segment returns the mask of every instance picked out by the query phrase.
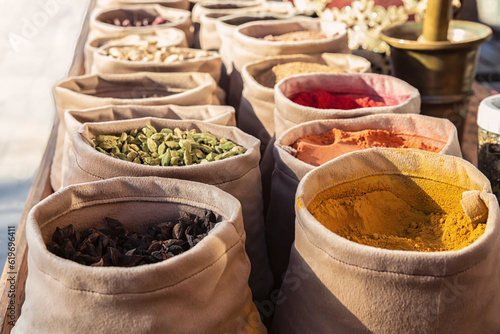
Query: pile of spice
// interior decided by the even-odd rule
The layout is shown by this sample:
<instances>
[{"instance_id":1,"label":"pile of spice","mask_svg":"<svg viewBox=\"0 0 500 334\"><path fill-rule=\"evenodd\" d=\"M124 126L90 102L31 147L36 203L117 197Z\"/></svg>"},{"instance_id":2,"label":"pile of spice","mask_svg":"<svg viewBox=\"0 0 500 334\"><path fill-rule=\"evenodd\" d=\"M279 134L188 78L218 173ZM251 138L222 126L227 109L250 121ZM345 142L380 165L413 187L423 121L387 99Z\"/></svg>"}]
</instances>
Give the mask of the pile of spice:
<instances>
[{"instance_id":1,"label":"pile of spice","mask_svg":"<svg viewBox=\"0 0 500 334\"><path fill-rule=\"evenodd\" d=\"M115 58L119 60L133 61L157 62L162 63L176 63L188 60L196 60L210 57L214 53L208 51L186 48L159 46L155 40L134 45L112 46L101 51L101 54Z\"/></svg>"},{"instance_id":2,"label":"pile of spice","mask_svg":"<svg viewBox=\"0 0 500 334\"><path fill-rule=\"evenodd\" d=\"M155 26L171 22L158 15L155 17L149 17L139 18L135 16L131 18L119 19L121 18L106 19L103 23L111 24L117 26L128 27L132 27Z\"/></svg>"},{"instance_id":3,"label":"pile of spice","mask_svg":"<svg viewBox=\"0 0 500 334\"><path fill-rule=\"evenodd\" d=\"M91 140L98 151L119 159L140 164L155 166L183 166L206 163L221 160L246 153L246 149L225 138L220 139L208 132L199 132L195 129L182 131L178 127L172 130L165 128L157 131L153 126L149 125L139 130L135 129L127 133L123 132L120 136L110 135L99 135Z\"/></svg>"},{"instance_id":4,"label":"pile of spice","mask_svg":"<svg viewBox=\"0 0 500 334\"><path fill-rule=\"evenodd\" d=\"M77 262L84 265L101 267L110 266L129 267L160 262L185 252L201 241L214 227L217 223L217 218L212 211L206 211L203 217L181 211L177 222L169 221L150 226L144 233L138 233L126 229L122 223L117 220L106 217L105 222L106 226L102 229L88 228L81 231L75 231L72 224L62 228L57 227L52 237L52 242L47 245L47 249L54 254L63 258Z\"/></svg>"},{"instance_id":5,"label":"pile of spice","mask_svg":"<svg viewBox=\"0 0 500 334\"><path fill-rule=\"evenodd\" d=\"M392 175L366 177L359 181L333 187L318 194L308 207L312 215L328 229L342 237L357 243L375 247L396 250L431 252L459 250L471 244L484 233L486 227L487 213L474 223L465 214L460 204L463 189L438 182L418 179L394 181L399 177Z\"/></svg>"},{"instance_id":6,"label":"pile of spice","mask_svg":"<svg viewBox=\"0 0 500 334\"><path fill-rule=\"evenodd\" d=\"M313 31L306 30L302 31L289 32L283 34L275 35L266 35L263 39L267 41L299 41L310 40L323 39L327 37L327 35L320 31Z\"/></svg>"},{"instance_id":7,"label":"pile of spice","mask_svg":"<svg viewBox=\"0 0 500 334\"><path fill-rule=\"evenodd\" d=\"M294 156L298 159L312 165L317 166L321 165L343 154L354 151L376 147L405 148L414 148L432 152L439 152L445 144L427 138L416 135L392 133L386 130L375 130L371 129L359 131L345 131L338 129L333 129L318 135L314 134L301 137L294 142L291 146L294 150Z\"/></svg>"},{"instance_id":8,"label":"pile of spice","mask_svg":"<svg viewBox=\"0 0 500 334\"><path fill-rule=\"evenodd\" d=\"M293 102L304 106L322 109L335 109L346 110L371 107L376 107L387 106L382 97L373 97L356 94L343 94L332 92L325 90L316 90L312 91L308 91L297 93L290 98Z\"/></svg>"},{"instance_id":9,"label":"pile of spice","mask_svg":"<svg viewBox=\"0 0 500 334\"><path fill-rule=\"evenodd\" d=\"M262 85L269 88L272 88L281 80L288 77L299 74L314 73L346 73L346 70L316 63L300 62L291 62L289 63L279 64L272 67L256 76L256 80Z\"/></svg>"}]
</instances>

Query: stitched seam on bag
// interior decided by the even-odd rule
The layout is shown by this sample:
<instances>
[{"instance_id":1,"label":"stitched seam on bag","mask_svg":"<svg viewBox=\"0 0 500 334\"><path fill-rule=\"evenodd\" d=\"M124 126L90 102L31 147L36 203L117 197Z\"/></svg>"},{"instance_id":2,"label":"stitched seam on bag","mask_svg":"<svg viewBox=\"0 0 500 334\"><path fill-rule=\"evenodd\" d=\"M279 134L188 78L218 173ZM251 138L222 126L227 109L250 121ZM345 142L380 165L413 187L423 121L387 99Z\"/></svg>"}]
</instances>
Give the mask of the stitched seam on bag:
<instances>
[{"instance_id":1,"label":"stitched seam on bag","mask_svg":"<svg viewBox=\"0 0 500 334\"><path fill-rule=\"evenodd\" d=\"M202 182L202 183L216 186L236 181L242 178L248 174L255 169L259 167L258 165L257 165L252 168L251 168L239 176L233 179L218 183L206 183ZM75 160L76 164L81 171L89 175L99 179L101 180L105 180L107 178L100 176L96 175L87 171L80 165L78 161L78 157L73 149L73 152L75 156ZM166 176L155 176L157 177L170 178L172 177ZM121 175L124 176L128 176L126 175Z\"/></svg>"},{"instance_id":2,"label":"stitched seam on bag","mask_svg":"<svg viewBox=\"0 0 500 334\"><path fill-rule=\"evenodd\" d=\"M39 267L38 268L40 272L62 285L66 288L70 290L84 292L99 295L119 296L122 295L134 295L146 293L152 293L160 291L166 289L172 288L200 274L204 271L208 270L210 268L218 262L227 254L237 246L241 241L240 239L232 245L212 263L198 271L187 277L179 281L168 286L164 286L157 289L148 291L130 292L110 293L106 293L89 290L82 289L78 289L66 286L63 282L57 279L44 271Z\"/></svg>"},{"instance_id":3,"label":"stitched seam on bag","mask_svg":"<svg viewBox=\"0 0 500 334\"><path fill-rule=\"evenodd\" d=\"M486 259L484 258L478 262L474 263L469 267L463 270L447 275L436 275L422 274L414 273L416 274L400 273L387 270L379 270L365 267L347 262L339 259L333 256L324 249L312 241L304 227L298 218L299 225L303 231L305 236L311 245L312 245L326 254L330 258L338 262L349 266L374 272L391 274L400 276L419 277L444 278L455 276L468 271L478 265Z\"/></svg>"}]
</instances>

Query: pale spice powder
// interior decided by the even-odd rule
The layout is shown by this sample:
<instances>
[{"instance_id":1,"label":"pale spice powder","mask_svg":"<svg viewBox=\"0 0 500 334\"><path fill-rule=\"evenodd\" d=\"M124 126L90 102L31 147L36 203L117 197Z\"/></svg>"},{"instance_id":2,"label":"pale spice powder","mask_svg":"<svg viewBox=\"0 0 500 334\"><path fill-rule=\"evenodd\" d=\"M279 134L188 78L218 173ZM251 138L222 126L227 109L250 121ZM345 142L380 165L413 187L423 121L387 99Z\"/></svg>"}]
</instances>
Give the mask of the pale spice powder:
<instances>
[{"instance_id":1,"label":"pale spice powder","mask_svg":"<svg viewBox=\"0 0 500 334\"><path fill-rule=\"evenodd\" d=\"M328 37L325 33L318 31L313 31L306 30L302 31L298 31L286 33L278 35L266 35L263 39L267 41L300 41L309 40L322 39Z\"/></svg>"},{"instance_id":2,"label":"pale spice powder","mask_svg":"<svg viewBox=\"0 0 500 334\"><path fill-rule=\"evenodd\" d=\"M273 88L276 83L285 78L295 75L299 74L316 73L346 73L347 71L343 69L316 63L300 62L289 62L291 63L278 64L259 74L255 78L258 83L264 86L269 88Z\"/></svg>"}]
</instances>

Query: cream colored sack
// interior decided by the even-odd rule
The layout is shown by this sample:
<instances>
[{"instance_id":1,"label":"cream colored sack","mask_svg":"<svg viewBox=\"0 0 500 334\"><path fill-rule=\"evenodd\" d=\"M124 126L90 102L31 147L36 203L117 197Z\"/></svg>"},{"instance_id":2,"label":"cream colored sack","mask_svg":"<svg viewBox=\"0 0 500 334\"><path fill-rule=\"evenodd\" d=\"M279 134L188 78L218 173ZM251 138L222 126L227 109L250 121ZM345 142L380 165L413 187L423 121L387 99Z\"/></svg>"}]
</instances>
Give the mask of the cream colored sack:
<instances>
[{"instance_id":1,"label":"cream colored sack","mask_svg":"<svg viewBox=\"0 0 500 334\"><path fill-rule=\"evenodd\" d=\"M284 131L298 124L317 119L325 119L348 118L371 114L390 113L420 113L421 100L418 90L404 81L391 76L368 73L348 74L318 73L320 74L305 74L284 79L275 86L275 127L276 137L280 136ZM289 98L300 92L319 90L323 90L340 94L354 94L361 96L381 97L388 106L360 108L347 110L335 109L321 109L303 106L291 101Z\"/></svg>"},{"instance_id":2,"label":"cream colored sack","mask_svg":"<svg viewBox=\"0 0 500 334\"><path fill-rule=\"evenodd\" d=\"M167 28L163 30L158 30L149 33L131 34L124 32L124 35L119 37L103 38L97 38L87 41L84 47L84 62L85 74L90 74L92 69L94 53L101 47L104 45L109 45L107 46L125 44L129 45L143 43L150 41L156 42L160 45L167 47L173 46L182 47L187 47L187 41L184 32L176 28Z\"/></svg>"},{"instance_id":3,"label":"cream colored sack","mask_svg":"<svg viewBox=\"0 0 500 334\"><path fill-rule=\"evenodd\" d=\"M264 236L264 225L259 164L260 157L258 140L236 128L206 123L199 121L168 120L153 118L144 118L132 120L118 121L96 124L86 124L77 131L72 138L73 146L68 155L68 167L65 171L63 178L63 186L121 176L158 176L167 178L184 179L214 185L236 197L242 204L243 215L247 237L246 250L252 264L252 269L249 283L255 298L261 300L266 298L272 287L272 275L270 271ZM158 129L164 128L197 129L201 131L207 131L219 138L227 138L248 149L245 154L223 160L203 164L177 167L148 166L120 160L99 152L91 146L90 141L97 134L116 134L142 128L147 125L152 125Z\"/></svg>"},{"instance_id":4,"label":"cream colored sack","mask_svg":"<svg viewBox=\"0 0 500 334\"><path fill-rule=\"evenodd\" d=\"M85 123L99 123L112 121L152 117L167 119L192 120L198 120L226 126L236 126L234 108L227 106L214 106L210 105L198 106L179 106L175 105L155 106L142 106L125 105L121 106L109 106L78 110L69 110L64 114L64 118L66 126L66 131L64 139L62 162L62 174L68 165L68 153L72 146L72 138L74 133Z\"/></svg>"},{"instance_id":5,"label":"cream colored sack","mask_svg":"<svg viewBox=\"0 0 500 334\"><path fill-rule=\"evenodd\" d=\"M226 11L223 9L215 11L209 10L205 7L206 11L200 16L200 28L199 37L201 49L209 50L210 49L218 50L221 46L222 35L220 37L217 28L217 22L221 20L225 20L230 17L233 24L232 27L234 28L238 25L257 20L265 20L266 18L262 16L262 19L246 17L249 16L253 16L252 13L266 14L270 16L269 19L274 19L273 16L282 15L283 18L292 16L296 11L291 2L279 2L268 1L257 4L259 5L255 7L246 7L246 11L235 11L230 9ZM237 16L241 19L236 19Z\"/></svg>"},{"instance_id":6,"label":"cream colored sack","mask_svg":"<svg viewBox=\"0 0 500 334\"><path fill-rule=\"evenodd\" d=\"M394 134L401 134L426 138L426 141L441 149L438 153L462 157L456 127L446 119L413 114L379 114L347 119L319 120L303 123L285 131L274 143L274 154L275 166L272 176L270 202L266 220L266 240L268 245L270 262L276 282L280 283L286 270L295 233L294 227L295 223L295 194L299 183L307 173L316 167L300 160L294 156L294 150L291 146L295 141L302 137L313 134L318 135L334 129L339 129L345 131L360 131L368 129L379 130L386 130Z\"/></svg>"},{"instance_id":7,"label":"cream colored sack","mask_svg":"<svg viewBox=\"0 0 500 334\"><path fill-rule=\"evenodd\" d=\"M369 149L342 156L311 171L300 182L296 196L295 242L291 252L290 263L281 290L272 327L272 334L317 333L371 333L400 334L441 333L445 334L500 333L500 212L497 200L492 193L489 181L471 164L460 158L417 150L393 149ZM456 251L430 252L400 251L372 247L352 242L333 233L312 216L307 208L317 193L332 187L351 187L353 197L362 189L361 183L371 185L375 191L381 187L417 210L429 211L434 206L445 209L451 205L443 197L432 193L432 184L449 187L451 191L463 191L463 198L460 203L469 217L473 217L476 208L487 217L486 230L474 243ZM392 203L380 201L379 212L394 212ZM377 175L380 182L362 182Z\"/></svg>"},{"instance_id":8,"label":"cream colored sack","mask_svg":"<svg viewBox=\"0 0 500 334\"><path fill-rule=\"evenodd\" d=\"M134 178L126 177L69 187L46 198L31 210L27 220L26 230L28 245L28 277L26 283L26 298L22 306L22 313L12 333L214 333L266 333L254 304L248 284L250 265L244 249L245 236L240 204L235 198L215 187L193 182L160 178ZM50 242L56 227L64 227L70 224L77 230L93 227L102 228L104 216L117 219L130 229L139 231L151 224L175 219L181 211L202 215L205 210L213 210L222 219L211 232L197 245L184 253L159 263L130 267L91 267L58 257L47 250L46 244Z\"/></svg>"},{"instance_id":9,"label":"cream colored sack","mask_svg":"<svg viewBox=\"0 0 500 334\"><path fill-rule=\"evenodd\" d=\"M262 151L275 133L274 124L274 86L267 85L272 82L271 69L276 65L294 62L300 62L320 64L329 66L339 71L339 73L361 73L370 71L370 62L364 58L348 54L342 54L325 53L314 55L293 55L269 57L250 63L244 66L242 70L243 90L237 120L239 128L261 140Z\"/></svg>"},{"instance_id":10,"label":"cream colored sack","mask_svg":"<svg viewBox=\"0 0 500 334\"><path fill-rule=\"evenodd\" d=\"M140 5L145 5L156 4L160 5L164 7L181 9L185 10L189 10L189 0L97 0L96 8L105 8L115 6Z\"/></svg>"},{"instance_id":11,"label":"cream colored sack","mask_svg":"<svg viewBox=\"0 0 500 334\"><path fill-rule=\"evenodd\" d=\"M186 105L220 104L217 96L220 92L214 80L209 74L201 73L137 73L133 74L123 74L89 75L67 78L58 83L54 88L53 92L57 113L60 121L58 129L58 139L52 164L50 177L52 189L57 190L61 187L63 146L66 129L64 121L64 111L69 110L77 110L112 105L165 105L169 104Z\"/></svg>"},{"instance_id":12,"label":"cream colored sack","mask_svg":"<svg viewBox=\"0 0 500 334\"><path fill-rule=\"evenodd\" d=\"M232 63L235 71L231 71L230 82L230 91L228 94L228 103L238 108L240 102L243 85L241 74L244 65L261 59L266 57L275 56L297 54L319 54L327 52L332 53L350 53L348 46L347 32L344 24L332 21L324 21L319 19L299 18L295 19L272 21L251 22L240 26L234 31L233 42L233 53L228 56L228 62ZM324 33L327 37L325 38L299 41L270 41L262 39L268 35L280 35L286 33L305 30Z\"/></svg>"},{"instance_id":13,"label":"cream colored sack","mask_svg":"<svg viewBox=\"0 0 500 334\"><path fill-rule=\"evenodd\" d=\"M203 27L201 24L206 22L206 20L202 21L202 16L208 14L215 14L228 15L236 13L244 13L253 10L261 5L262 1L258 0L255 1L251 0L239 0L231 1L225 0L221 1L211 0L204 0L196 3L192 10L192 20L194 28L194 46L197 48L202 48L207 47L207 43L202 43L201 39L207 37L207 32L211 32L213 27L215 31L215 26L208 22L208 26ZM213 43L209 40L207 40L208 44ZM212 34L208 34L209 37ZM203 44L204 47L200 46Z\"/></svg>"},{"instance_id":14,"label":"cream colored sack","mask_svg":"<svg viewBox=\"0 0 500 334\"><path fill-rule=\"evenodd\" d=\"M218 53L213 51L204 51L196 49L186 48L170 48L172 55L185 53L198 54L198 58L178 60L172 62L150 61L134 61L117 59L109 54L110 49L119 46L131 46L131 44L125 45L105 45L98 49L94 54L92 73L104 74L109 73L124 73L147 72L192 72L209 73L217 83L220 78L222 62Z\"/></svg>"},{"instance_id":15,"label":"cream colored sack","mask_svg":"<svg viewBox=\"0 0 500 334\"><path fill-rule=\"evenodd\" d=\"M150 4L146 5L136 5L111 7L95 11L90 20L90 28L88 40L99 38L121 37L125 34L148 33L167 28L177 28L181 30L185 33L188 45L192 45L193 39L193 29L191 23L190 12L186 10L165 7L155 4ZM124 27L115 25L111 23L106 23L107 20L112 20L115 18L125 19L127 18L131 19L135 17L145 17L153 19L158 15L169 21L163 24L137 27L133 26Z\"/></svg>"}]
</instances>

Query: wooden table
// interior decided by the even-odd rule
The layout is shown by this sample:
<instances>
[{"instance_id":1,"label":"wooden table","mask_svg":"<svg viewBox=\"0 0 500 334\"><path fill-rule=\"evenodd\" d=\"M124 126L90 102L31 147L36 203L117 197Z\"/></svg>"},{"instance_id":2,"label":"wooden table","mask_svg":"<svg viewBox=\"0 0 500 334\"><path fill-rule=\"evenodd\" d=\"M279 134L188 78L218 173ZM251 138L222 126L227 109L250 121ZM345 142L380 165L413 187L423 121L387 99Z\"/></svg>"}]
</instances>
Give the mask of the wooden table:
<instances>
[{"instance_id":1,"label":"wooden table","mask_svg":"<svg viewBox=\"0 0 500 334\"><path fill-rule=\"evenodd\" d=\"M15 320L19 319L21 309L25 296L25 284L27 276L27 244L25 236L25 228L27 216L32 207L48 196L53 193L49 180L50 167L55 150L57 140L57 129L59 121L56 116L46 149L30 190L20 222L16 232L15 241L16 250L15 255L15 270L11 270L7 262L5 265L0 281L0 323L1 333L6 334L10 333L12 327L9 323L8 309L11 299L9 295L10 288L10 284L7 285L7 279L14 274L8 274L14 271L16 279L14 304L16 312L15 316ZM491 90L486 83L475 82L472 86L474 95L470 98L463 137L462 147L463 157L475 165L477 164L477 127L476 123L477 113L477 108L480 101L491 94ZM95 5L95 0L91 0L89 6L82 30L78 40L73 61L73 62L67 75L71 76L83 74L83 50L88 31L89 13L91 13Z\"/></svg>"}]
</instances>

